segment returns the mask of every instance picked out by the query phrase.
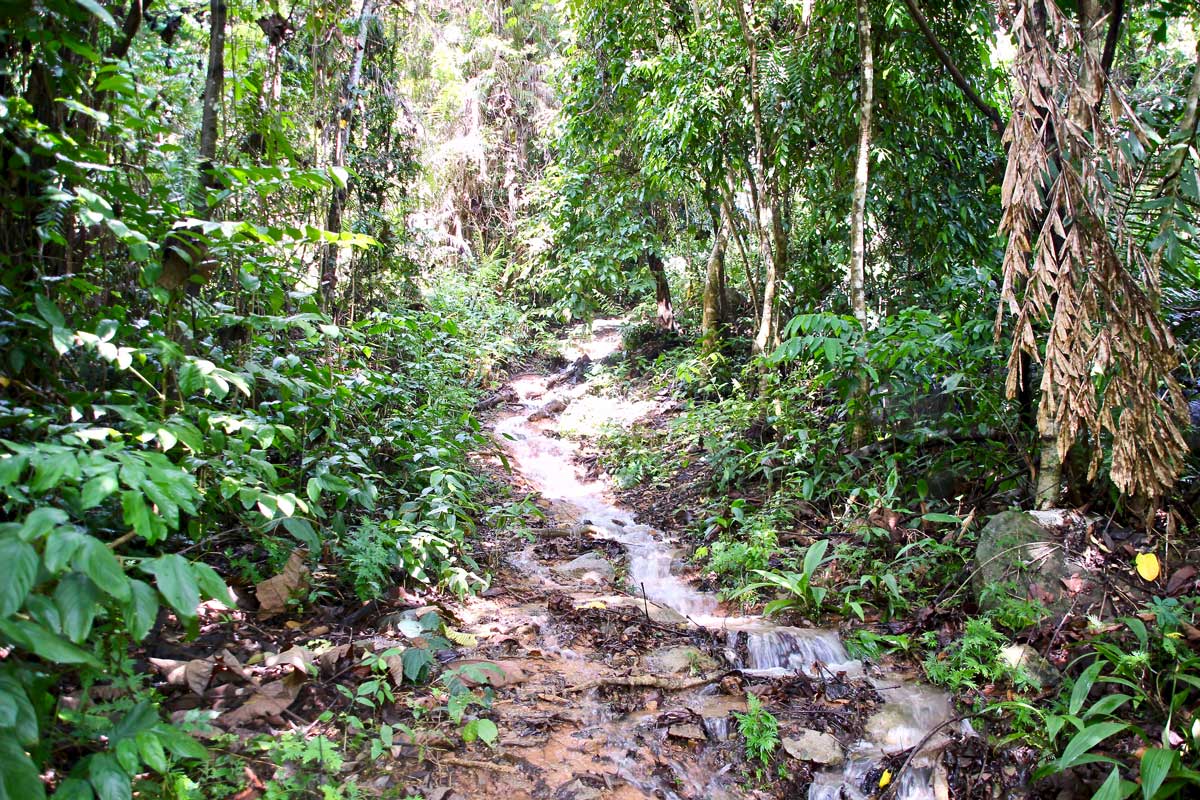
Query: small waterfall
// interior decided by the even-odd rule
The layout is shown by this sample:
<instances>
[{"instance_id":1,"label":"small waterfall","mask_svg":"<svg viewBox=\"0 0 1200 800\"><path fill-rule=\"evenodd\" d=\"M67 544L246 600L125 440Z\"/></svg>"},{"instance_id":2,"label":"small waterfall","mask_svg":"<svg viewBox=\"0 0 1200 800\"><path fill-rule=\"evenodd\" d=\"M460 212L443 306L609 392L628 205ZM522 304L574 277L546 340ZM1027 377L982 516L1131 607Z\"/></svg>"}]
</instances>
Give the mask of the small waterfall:
<instances>
[{"instance_id":1,"label":"small waterfall","mask_svg":"<svg viewBox=\"0 0 1200 800\"><path fill-rule=\"evenodd\" d=\"M790 672L801 671L810 675L815 673L814 665L819 663L833 669L851 662L837 634L831 631L788 627L778 627L760 631L748 631L746 645L748 657L747 669L754 670L784 669Z\"/></svg>"}]
</instances>

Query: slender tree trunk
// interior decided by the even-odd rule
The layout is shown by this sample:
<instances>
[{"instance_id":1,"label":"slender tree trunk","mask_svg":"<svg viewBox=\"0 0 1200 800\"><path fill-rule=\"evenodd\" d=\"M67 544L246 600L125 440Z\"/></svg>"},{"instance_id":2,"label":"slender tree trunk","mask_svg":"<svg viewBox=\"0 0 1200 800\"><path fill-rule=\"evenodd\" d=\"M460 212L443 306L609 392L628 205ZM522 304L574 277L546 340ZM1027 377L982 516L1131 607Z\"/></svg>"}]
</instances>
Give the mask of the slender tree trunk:
<instances>
[{"instance_id":1,"label":"slender tree trunk","mask_svg":"<svg viewBox=\"0 0 1200 800\"><path fill-rule=\"evenodd\" d=\"M210 0L210 35L208 64L202 99L202 116L199 145L200 168L205 174L203 180L205 187L214 187L215 179L212 173L216 156L216 147L218 139L219 112L224 89L224 58L227 12L226 0Z\"/></svg>"},{"instance_id":2,"label":"slender tree trunk","mask_svg":"<svg viewBox=\"0 0 1200 800\"><path fill-rule=\"evenodd\" d=\"M706 349L714 349L720 340L720 328L725 319L726 314L725 307L724 262L729 233L730 222L722 208L714 216L715 225L712 250L708 259L703 299L702 334Z\"/></svg>"},{"instance_id":3,"label":"slender tree trunk","mask_svg":"<svg viewBox=\"0 0 1200 800\"><path fill-rule=\"evenodd\" d=\"M330 167L345 168L346 154L350 140L353 112L356 105L368 32L368 24L374 12L374 0L363 0L358 21L358 31L351 66L343 85L330 162ZM320 284L326 307L331 316L337 316L336 295L338 279L338 257L341 247L334 243L327 243L322 256ZM349 187L348 179L345 185L335 185L332 193L326 221L326 229L340 234Z\"/></svg>"},{"instance_id":4,"label":"slender tree trunk","mask_svg":"<svg viewBox=\"0 0 1200 800\"><path fill-rule=\"evenodd\" d=\"M851 216L851 257L849 269L849 298L854 317L865 327L867 323L867 312L865 294L865 221L867 192L868 188L871 136L871 121L874 99L873 52L869 0L857 0L860 61L861 65L859 134Z\"/></svg>"},{"instance_id":5,"label":"slender tree trunk","mask_svg":"<svg viewBox=\"0 0 1200 800\"><path fill-rule=\"evenodd\" d=\"M646 256L648 268L655 282L656 290L657 315L656 324L660 330L677 332L679 327L674 315L669 283L665 271L664 264L658 254L652 251L647 251Z\"/></svg>"},{"instance_id":6,"label":"slender tree trunk","mask_svg":"<svg viewBox=\"0 0 1200 800\"><path fill-rule=\"evenodd\" d=\"M779 182L771 163L770 145L763 123L759 85L758 48L749 18L741 0L733 0L748 52L749 91L755 140L754 166L752 179L757 183L756 202L759 221L760 242L765 268L761 312L758 329L751 351L756 354L764 353L777 341L778 325L776 314L778 282L786 270L787 256L787 244L781 216L778 209Z\"/></svg>"},{"instance_id":7,"label":"slender tree trunk","mask_svg":"<svg viewBox=\"0 0 1200 800\"><path fill-rule=\"evenodd\" d=\"M732 192L726 184L721 182L722 200L723 210L731 225L731 232L744 266L747 287L750 298L751 306L755 311L756 316L754 322L756 328L758 323L757 312L759 308L758 291L757 283L754 276L754 269L748 256L746 238L737 222L736 204Z\"/></svg>"}]
</instances>

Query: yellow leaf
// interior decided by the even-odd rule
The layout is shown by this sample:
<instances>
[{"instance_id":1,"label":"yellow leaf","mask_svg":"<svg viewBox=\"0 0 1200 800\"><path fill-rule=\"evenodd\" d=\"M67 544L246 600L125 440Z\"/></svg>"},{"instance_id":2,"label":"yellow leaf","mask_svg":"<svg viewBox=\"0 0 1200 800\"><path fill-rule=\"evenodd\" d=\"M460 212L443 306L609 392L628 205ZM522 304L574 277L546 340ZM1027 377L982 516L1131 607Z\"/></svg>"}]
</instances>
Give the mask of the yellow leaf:
<instances>
[{"instance_id":1,"label":"yellow leaf","mask_svg":"<svg viewBox=\"0 0 1200 800\"><path fill-rule=\"evenodd\" d=\"M885 769L881 776L879 780L878 786L882 788L886 787L891 782L892 778L892 774L890 770Z\"/></svg>"},{"instance_id":2,"label":"yellow leaf","mask_svg":"<svg viewBox=\"0 0 1200 800\"><path fill-rule=\"evenodd\" d=\"M1160 566L1157 557L1152 553L1143 553L1137 555L1134 560L1136 571L1144 580L1152 582L1156 580L1160 574Z\"/></svg>"}]
</instances>

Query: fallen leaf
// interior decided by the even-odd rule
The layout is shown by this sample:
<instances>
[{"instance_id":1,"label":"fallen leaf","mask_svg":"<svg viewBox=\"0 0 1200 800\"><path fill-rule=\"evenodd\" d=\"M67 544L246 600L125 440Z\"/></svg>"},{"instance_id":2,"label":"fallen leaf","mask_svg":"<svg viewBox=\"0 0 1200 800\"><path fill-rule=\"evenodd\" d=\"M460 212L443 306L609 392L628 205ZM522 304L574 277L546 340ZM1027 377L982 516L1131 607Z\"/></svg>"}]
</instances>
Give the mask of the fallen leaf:
<instances>
[{"instance_id":1,"label":"fallen leaf","mask_svg":"<svg viewBox=\"0 0 1200 800\"><path fill-rule=\"evenodd\" d=\"M1197 568L1191 565L1185 565L1174 572L1168 581L1166 591L1167 595L1174 595L1183 591L1187 585L1197 574Z\"/></svg>"},{"instance_id":2,"label":"fallen leaf","mask_svg":"<svg viewBox=\"0 0 1200 800\"><path fill-rule=\"evenodd\" d=\"M1135 567L1138 575L1148 582L1153 582L1160 576L1160 566L1156 555L1152 553L1140 553L1134 559Z\"/></svg>"},{"instance_id":3,"label":"fallen leaf","mask_svg":"<svg viewBox=\"0 0 1200 800\"><path fill-rule=\"evenodd\" d=\"M321 654L318 658L321 672L327 675L332 674L335 670L337 664L341 659L350 655L353 646L347 643L329 649Z\"/></svg>"},{"instance_id":4,"label":"fallen leaf","mask_svg":"<svg viewBox=\"0 0 1200 800\"><path fill-rule=\"evenodd\" d=\"M279 654L266 656L263 663L267 668L282 665L290 665L296 670L306 675L311 673L314 666L313 657L310 651L300 646L293 646L292 648Z\"/></svg>"},{"instance_id":5,"label":"fallen leaf","mask_svg":"<svg viewBox=\"0 0 1200 800\"><path fill-rule=\"evenodd\" d=\"M163 674L169 684L174 685L186 686L198 695L203 696L210 680L215 666L211 660L195 659L187 661L169 659L149 658L150 663Z\"/></svg>"},{"instance_id":6,"label":"fallen leaf","mask_svg":"<svg viewBox=\"0 0 1200 800\"><path fill-rule=\"evenodd\" d=\"M285 612L288 600L307 583L308 570L300 552L293 552L280 574L256 584L256 593L260 606L259 617L266 618Z\"/></svg>"},{"instance_id":7,"label":"fallen leaf","mask_svg":"<svg viewBox=\"0 0 1200 800\"><path fill-rule=\"evenodd\" d=\"M886 787L891 782L892 778L892 774L890 770L885 769L880 778L878 784L880 788Z\"/></svg>"},{"instance_id":8,"label":"fallen leaf","mask_svg":"<svg viewBox=\"0 0 1200 800\"><path fill-rule=\"evenodd\" d=\"M1077 573L1069 577L1061 579L1062 584L1070 595L1078 595L1084 590L1085 585L1082 579Z\"/></svg>"},{"instance_id":9,"label":"fallen leaf","mask_svg":"<svg viewBox=\"0 0 1200 800\"><path fill-rule=\"evenodd\" d=\"M232 727L246 723L261 717L278 715L288 708L295 700L306 679L294 671L284 679L263 685L248 701L238 708L221 715L217 721L226 727Z\"/></svg>"},{"instance_id":10,"label":"fallen leaf","mask_svg":"<svg viewBox=\"0 0 1200 800\"><path fill-rule=\"evenodd\" d=\"M238 659L227 649L223 649L217 653L215 657L218 663L226 669L238 677L249 682L257 684L258 680L253 676L243 667Z\"/></svg>"}]
</instances>

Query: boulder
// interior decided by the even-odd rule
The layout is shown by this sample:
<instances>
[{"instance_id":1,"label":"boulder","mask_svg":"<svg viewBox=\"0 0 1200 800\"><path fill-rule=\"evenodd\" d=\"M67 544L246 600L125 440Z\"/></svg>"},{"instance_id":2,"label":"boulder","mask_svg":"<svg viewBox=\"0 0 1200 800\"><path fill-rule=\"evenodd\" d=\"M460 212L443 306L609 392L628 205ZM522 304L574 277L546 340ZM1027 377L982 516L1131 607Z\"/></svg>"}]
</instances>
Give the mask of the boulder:
<instances>
[{"instance_id":1,"label":"boulder","mask_svg":"<svg viewBox=\"0 0 1200 800\"><path fill-rule=\"evenodd\" d=\"M1011 510L994 515L981 532L977 546L974 586L981 609L997 607L1005 595L1021 600L1037 600L1053 613L1062 614L1072 607L1081 612L1103 597L1101 584L1087 567L1069 553L1064 544L1064 530L1089 521L1072 512L1060 510L1026 512Z\"/></svg>"},{"instance_id":2,"label":"boulder","mask_svg":"<svg viewBox=\"0 0 1200 800\"><path fill-rule=\"evenodd\" d=\"M1001 649L999 654L1000 660L1013 669L1021 669L1028 676L1038 683L1040 688L1047 688L1058 684L1061 676L1058 670L1045 659L1033 648L1026 644L1015 644Z\"/></svg>"},{"instance_id":3,"label":"boulder","mask_svg":"<svg viewBox=\"0 0 1200 800\"><path fill-rule=\"evenodd\" d=\"M837 765L842 763L844 759L843 749L840 743L836 738L829 734L802 728L795 737L784 737L781 742L784 749L791 757L801 760L826 765Z\"/></svg>"},{"instance_id":4,"label":"boulder","mask_svg":"<svg viewBox=\"0 0 1200 800\"><path fill-rule=\"evenodd\" d=\"M588 552L564 564L557 565L551 568L555 574L566 579L591 583L604 583L612 580L615 576L615 570L612 564L600 554L595 552Z\"/></svg>"},{"instance_id":5,"label":"boulder","mask_svg":"<svg viewBox=\"0 0 1200 800\"><path fill-rule=\"evenodd\" d=\"M643 665L647 671L657 675L677 675L694 673L703 674L716 670L719 666L715 660L695 647L689 646L676 646L659 649L643 656Z\"/></svg>"}]
</instances>

